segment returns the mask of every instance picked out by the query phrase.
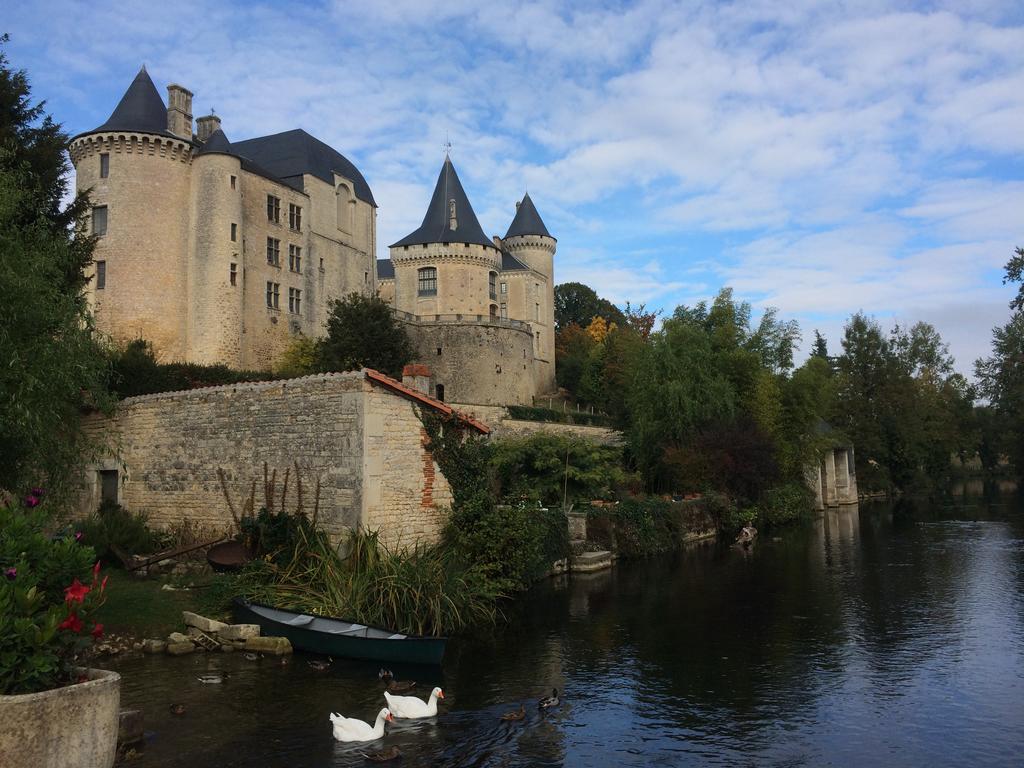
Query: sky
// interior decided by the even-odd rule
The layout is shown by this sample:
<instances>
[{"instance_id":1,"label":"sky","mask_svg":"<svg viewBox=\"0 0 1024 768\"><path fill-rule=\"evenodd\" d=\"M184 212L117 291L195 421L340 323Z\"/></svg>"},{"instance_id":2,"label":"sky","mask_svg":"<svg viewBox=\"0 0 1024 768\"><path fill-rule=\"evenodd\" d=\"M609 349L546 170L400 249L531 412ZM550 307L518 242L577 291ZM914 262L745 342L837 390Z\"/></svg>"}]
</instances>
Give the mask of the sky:
<instances>
[{"instance_id":1,"label":"sky","mask_svg":"<svg viewBox=\"0 0 1024 768\"><path fill-rule=\"evenodd\" d=\"M232 141L301 127L341 151L363 171L378 204L378 256L421 222L449 140L451 156L485 232L503 236L526 189L557 241L556 282L581 281L613 301L664 310L711 298L725 285L760 311L769 306L800 322L806 350L819 328L838 353L844 321L862 310L884 325L930 322L942 333L964 374L989 350L992 327L1007 322L1013 287L1002 285L1003 266L1024 239L1024 3L1012 0L919 3L750 0L743 2L483 2L418 0L293 3L177 1L173 4L94 1L11 3L2 14L10 63L28 71L35 94L72 135L103 124L143 63L166 99L166 84L179 83L193 91L195 117L215 111Z\"/></svg>"}]
</instances>

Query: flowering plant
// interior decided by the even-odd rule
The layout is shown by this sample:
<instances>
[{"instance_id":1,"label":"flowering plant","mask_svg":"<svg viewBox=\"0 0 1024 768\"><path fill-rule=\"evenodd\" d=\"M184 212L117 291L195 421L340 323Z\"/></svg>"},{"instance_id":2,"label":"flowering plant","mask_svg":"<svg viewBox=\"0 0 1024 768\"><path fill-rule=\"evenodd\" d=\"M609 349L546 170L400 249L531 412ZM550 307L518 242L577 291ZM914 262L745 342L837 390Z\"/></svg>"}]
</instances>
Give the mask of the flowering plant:
<instances>
[{"instance_id":1,"label":"flowering plant","mask_svg":"<svg viewBox=\"0 0 1024 768\"><path fill-rule=\"evenodd\" d=\"M43 496L42 489L34 489L21 505L0 504L0 664L0 694L20 694L46 690L76 681L75 660L104 630L91 617L105 600L106 576L101 579L99 561L92 565L95 553L72 535L53 537L46 534L46 515L40 506Z\"/></svg>"}]
</instances>

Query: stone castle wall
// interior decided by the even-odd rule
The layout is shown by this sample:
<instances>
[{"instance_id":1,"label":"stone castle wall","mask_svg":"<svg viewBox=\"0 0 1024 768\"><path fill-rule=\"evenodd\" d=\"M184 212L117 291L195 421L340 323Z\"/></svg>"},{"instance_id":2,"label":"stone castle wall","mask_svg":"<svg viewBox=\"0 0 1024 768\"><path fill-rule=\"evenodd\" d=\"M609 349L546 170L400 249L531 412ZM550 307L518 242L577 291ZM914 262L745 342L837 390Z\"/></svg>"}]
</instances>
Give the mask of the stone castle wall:
<instances>
[{"instance_id":1,"label":"stone castle wall","mask_svg":"<svg viewBox=\"0 0 1024 768\"><path fill-rule=\"evenodd\" d=\"M610 427L524 420L510 418L507 409L503 407L473 404L451 403L452 407L460 412L486 423L491 429L492 438L529 436L534 434L543 433L572 436L603 444L620 445L625 441L622 433Z\"/></svg>"},{"instance_id":2,"label":"stone castle wall","mask_svg":"<svg viewBox=\"0 0 1024 768\"><path fill-rule=\"evenodd\" d=\"M433 395L438 396L437 384L444 387L444 400L484 405L533 404L534 378L533 338L529 330L497 325L478 324L471 322L453 323L421 321L404 324L416 352L415 361L428 366L432 375Z\"/></svg>"},{"instance_id":3,"label":"stone castle wall","mask_svg":"<svg viewBox=\"0 0 1024 768\"><path fill-rule=\"evenodd\" d=\"M321 481L320 524L335 537L357 525L381 529L382 539L390 544L436 539L444 520L434 504L446 505L451 499L447 484L423 446L422 426L411 401L370 384L361 372L261 383L243 384L130 398L122 402L113 417L89 416L85 428L115 447L115 454L87 469L80 507L83 514L95 509L100 500L100 469L119 472L119 502L129 510L146 512L152 525L164 528L186 520L226 530L233 524L216 471L224 469L230 493L239 511L253 480L257 478L256 508L262 504L262 463L277 471L279 494L285 469L298 462L302 474L307 511L311 511L316 477ZM286 509L294 510L296 485L292 477Z\"/></svg>"}]
</instances>

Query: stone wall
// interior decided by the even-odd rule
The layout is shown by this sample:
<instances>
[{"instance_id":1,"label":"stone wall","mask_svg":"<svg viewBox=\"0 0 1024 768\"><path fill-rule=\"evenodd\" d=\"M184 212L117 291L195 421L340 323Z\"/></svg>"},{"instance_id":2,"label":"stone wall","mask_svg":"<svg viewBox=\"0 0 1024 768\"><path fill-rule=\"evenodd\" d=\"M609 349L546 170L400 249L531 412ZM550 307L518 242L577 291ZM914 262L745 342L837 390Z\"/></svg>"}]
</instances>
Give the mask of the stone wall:
<instances>
[{"instance_id":1,"label":"stone wall","mask_svg":"<svg viewBox=\"0 0 1024 768\"><path fill-rule=\"evenodd\" d=\"M533 340L530 331L506 326L480 324L469 321L461 323L430 322L406 323L406 329L416 351L415 361L425 365L431 370L434 386L431 396L437 394L437 384L444 387L444 400L488 405L519 404L529 405L533 403L534 378Z\"/></svg>"},{"instance_id":2,"label":"stone wall","mask_svg":"<svg viewBox=\"0 0 1024 768\"><path fill-rule=\"evenodd\" d=\"M187 520L209 527L227 529L232 522L216 472L223 467L236 508L248 497L252 480L257 479L256 508L262 504L262 463L278 472L278 494L285 469L297 462L302 472L307 511L311 510L316 477L321 481L320 523L336 537L355 525L380 529L384 542L410 544L419 539L436 540L443 522L435 506L450 503L449 487L423 446L422 427L412 401L371 384L361 372L322 375L284 381L244 384L130 398L121 403L114 417L90 416L85 429L108 437L117 454L86 469L80 511L93 511L100 501L100 470L119 471L119 502L131 511L146 511L153 526L166 527ZM286 508L294 509L295 497L293 477Z\"/></svg>"},{"instance_id":3,"label":"stone wall","mask_svg":"<svg viewBox=\"0 0 1024 768\"><path fill-rule=\"evenodd\" d=\"M452 406L462 413L482 421L490 427L492 436L496 438L507 436L526 436L539 433L565 435L587 439L601 444L619 445L623 443L624 437L620 431L607 427L524 420L510 418L507 409L501 406L491 406L470 404L452 403Z\"/></svg>"}]
</instances>

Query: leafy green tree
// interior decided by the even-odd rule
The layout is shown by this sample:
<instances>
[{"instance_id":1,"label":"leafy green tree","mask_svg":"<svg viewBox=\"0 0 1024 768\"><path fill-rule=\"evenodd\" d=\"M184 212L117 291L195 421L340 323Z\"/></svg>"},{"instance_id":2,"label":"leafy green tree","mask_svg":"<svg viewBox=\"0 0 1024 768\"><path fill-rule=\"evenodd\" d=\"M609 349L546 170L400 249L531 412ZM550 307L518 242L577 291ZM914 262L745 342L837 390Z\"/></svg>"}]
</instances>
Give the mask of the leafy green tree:
<instances>
[{"instance_id":1,"label":"leafy green tree","mask_svg":"<svg viewBox=\"0 0 1024 768\"><path fill-rule=\"evenodd\" d=\"M1005 266L1005 271L1004 284L1014 282L1021 283L1017 296L1010 303L1011 309L1018 311L1024 311L1024 248L1018 247L1013 255Z\"/></svg>"},{"instance_id":2,"label":"leafy green tree","mask_svg":"<svg viewBox=\"0 0 1024 768\"><path fill-rule=\"evenodd\" d=\"M0 297L0 446L0 488L19 490L26 486L46 484L57 493L66 486L89 443L79 426L84 406L104 407L110 402L106 392L107 364L94 336L82 289L95 242L69 226L88 205L87 197L80 194L66 210L59 206L67 191L67 162L63 151L69 137L43 112L43 104L33 104L26 73L10 69L5 55L0 52Z\"/></svg>"},{"instance_id":3,"label":"leafy green tree","mask_svg":"<svg viewBox=\"0 0 1024 768\"><path fill-rule=\"evenodd\" d=\"M515 499L538 500L550 507L562 507L563 494L569 501L585 501L607 497L626 480L626 474L622 468L622 449L616 446L604 445L580 438L541 432L527 437L502 439L495 442L490 461L502 495Z\"/></svg>"},{"instance_id":4,"label":"leafy green tree","mask_svg":"<svg viewBox=\"0 0 1024 768\"><path fill-rule=\"evenodd\" d=\"M990 452L1005 450L1018 474L1024 473L1024 309L1012 313L1010 320L1004 325L993 330L992 355L975 361L975 373L979 383L980 394L986 398L1000 421L985 433L988 441L986 448ZM990 459L990 465L994 466L997 460Z\"/></svg>"},{"instance_id":5,"label":"leafy green tree","mask_svg":"<svg viewBox=\"0 0 1024 768\"><path fill-rule=\"evenodd\" d=\"M828 361L828 351L827 342L824 336L816 329L814 330L815 337L811 351L811 356L820 358Z\"/></svg>"},{"instance_id":6,"label":"leafy green tree","mask_svg":"<svg viewBox=\"0 0 1024 768\"><path fill-rule=\"evenodd\" d=\"M401 378L403 368L413 357L413 349L404 327L394 316L388 304L377 296L367 296L352 292L346 298L332 302L327 322L327 336L320 342L317 366L321 371L347 371L367 367L377 369L395 378Z\"/></svg>"},{"instance_id":7,"label":"leafy green tree","mask_svg":"<svg viewBox=\"0 0 1024 768\"><path fill-rule=\"evenodd\" d=\"M595 317L602 317L608 322L623 327L629 324L626 316L614 304L598 296L592 288L577 282L569 282L556 286L554 292L554 305L556 330L561 330L573 323L585 329Z\"/></svg>"}]
</instances>

